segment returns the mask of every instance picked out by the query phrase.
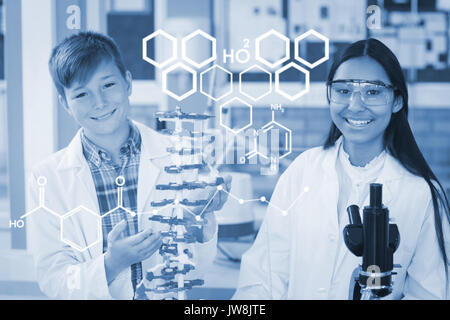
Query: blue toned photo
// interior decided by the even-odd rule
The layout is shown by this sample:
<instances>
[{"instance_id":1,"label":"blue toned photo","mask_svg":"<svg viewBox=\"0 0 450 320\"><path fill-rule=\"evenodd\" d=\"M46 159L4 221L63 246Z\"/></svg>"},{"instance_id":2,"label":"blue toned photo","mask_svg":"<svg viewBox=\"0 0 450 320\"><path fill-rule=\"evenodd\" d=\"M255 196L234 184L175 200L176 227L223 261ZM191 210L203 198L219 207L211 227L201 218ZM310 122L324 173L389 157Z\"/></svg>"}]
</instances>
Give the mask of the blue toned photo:
<instances>
[{"instance_id":1,"label":"blue toned photo","mask_svg":"<svg viewBox=\"0 0 450 320\"><path fill-rule=\"evenodd\" d=\"M450 296L450 216L448 199L450 187L450 47L449 24L450 0L395 0L5 0L0 2L0 275L0 300L131 300L189 300L167 311L175 316L246 317L278 315L277 300L448 300Z\"/></svg>"}]
</instances>

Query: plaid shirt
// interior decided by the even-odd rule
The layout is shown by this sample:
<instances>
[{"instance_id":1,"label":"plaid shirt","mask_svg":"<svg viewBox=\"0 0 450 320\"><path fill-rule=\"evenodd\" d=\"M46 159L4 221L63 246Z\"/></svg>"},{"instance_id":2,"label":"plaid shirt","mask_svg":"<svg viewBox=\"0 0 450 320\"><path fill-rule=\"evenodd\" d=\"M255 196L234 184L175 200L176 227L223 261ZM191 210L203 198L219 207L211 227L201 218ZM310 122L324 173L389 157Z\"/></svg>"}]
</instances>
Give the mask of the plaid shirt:
<instances>
[{"instance_id":1,"label":"plaid shirt","mask_svg":"<svg viewBox=\"0 0 450 320\"><path fill-rule=\"evenodd\" d=\"M122 176L126 179L123 188L123 207L127 208L133 212L137 212L137 194L138 176L141 147L141 137L139 131L134 124L130 123L130 132L128 140L120 149L120 165L115 164L106 151L101 149L86 137L83 130L81 136L84 156L89 164L91 174L93 178L96 190L100 213L102 215L117 207L118 192L115 180L118 176ZM122 209L117 209L102 219L103 243L103 253L107 250L107 240L108 234L114 226L124 219L127 219L127 236L135 235L138 231L137 215L132 217ZM141 263L131 265L131 279L134 290L142 278L142 267Z\"/></svg>"}]
</instances>

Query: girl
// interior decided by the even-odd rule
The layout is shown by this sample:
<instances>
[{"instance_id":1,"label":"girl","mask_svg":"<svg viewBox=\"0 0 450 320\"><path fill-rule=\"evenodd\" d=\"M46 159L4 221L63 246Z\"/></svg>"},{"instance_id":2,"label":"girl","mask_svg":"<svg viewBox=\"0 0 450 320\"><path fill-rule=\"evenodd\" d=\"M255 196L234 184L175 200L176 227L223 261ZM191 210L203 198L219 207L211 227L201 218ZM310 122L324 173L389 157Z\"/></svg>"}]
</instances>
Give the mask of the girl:
<instances>
[{"instance_id":1,"label":"girl","mask_svg":"<svg viewBox=\"0 0 450 320\"><path fill-rule=\"evenodd\" d=\"M445 299L448 292L448 244L450 218L448 200L441 185L426 162L416 143L407 120L408 108L408 95L406 83L397 58L384 44L374 38L353 43L333 62L327 82L327 94L333 122L324 146L311 149L301 154L281 176L274 191L266 216L253 246L243 255L238 289L234 298L243 299L348 299L352 273L362 260L349 252L342 239L342 230L349 223L346 210L349 205L356 204L361 208L369 204L369 183L381 183L383 187L383 203L389 210L391 220L398 225L401 237L400 245L394 255L394 263L401 265L394 277L393 291L388 298Z\"/></svg>"}]
</instances>

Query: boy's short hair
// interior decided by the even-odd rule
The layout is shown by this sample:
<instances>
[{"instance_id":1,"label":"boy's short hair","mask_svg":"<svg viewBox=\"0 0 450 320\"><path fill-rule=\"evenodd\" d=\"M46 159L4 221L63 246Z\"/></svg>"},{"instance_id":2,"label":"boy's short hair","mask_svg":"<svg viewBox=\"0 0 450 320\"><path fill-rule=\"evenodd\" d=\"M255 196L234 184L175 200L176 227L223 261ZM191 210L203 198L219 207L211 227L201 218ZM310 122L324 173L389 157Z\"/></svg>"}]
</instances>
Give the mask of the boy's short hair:
<instances>
[{"instance_id":1,"label":"boy's short hair","mask_svg":"<svg viewBox=\"0 0 450 320\"><path fill-rule=\"evenodd\" d=\"M113 61L116 65L125 79L126 74L126 70L119 50L114 40L107 36L94 32L81 32L66 38L53 49L49 62L49 70L57 90L59 94L65 97L64 88L70 87L75 81L82 82L86 81L90 75L100 63L106 60Z\"/></svg>"}]
</instances>

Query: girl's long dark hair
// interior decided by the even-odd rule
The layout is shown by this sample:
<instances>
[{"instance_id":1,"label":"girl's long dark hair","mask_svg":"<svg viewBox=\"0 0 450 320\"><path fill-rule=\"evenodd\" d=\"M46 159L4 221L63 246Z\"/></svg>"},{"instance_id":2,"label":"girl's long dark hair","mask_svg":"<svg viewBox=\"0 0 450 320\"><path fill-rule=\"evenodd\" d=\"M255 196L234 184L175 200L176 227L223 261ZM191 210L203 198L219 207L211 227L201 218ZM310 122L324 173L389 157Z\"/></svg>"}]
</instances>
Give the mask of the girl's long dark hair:
<instances>
[{"instance_id":1,"label":"girl's long dark hair","mask_svg":"<svg viewBox=\"0 0 450 320\"><path fill-rule=\"evenodd\" d=\"M394 157L410 172L425 179L430 188L434 210L435 229L445 269L447 283L449 278L448 271L449 258L446 253L445 242L443 231L443 223L450 223L449 203L445 192L442 186L424 158L415 140L408 121L408 94L406 82L400 65L396 57L388 47L378 40L369 37L369 39L357 41L349 46L342 54L335 59L331 67L328 77L328 85L333 79L336 71L341 64L349 59L363 56L367 56L378 62L385 70L392 84L395 88L395 95L403 97L403 105L400 111L393 113L390 121L384 133L383 142L389 153ZM342 134L333 122L324 145L324 149L330 148Z\"/></svg>"}]
</instances>

